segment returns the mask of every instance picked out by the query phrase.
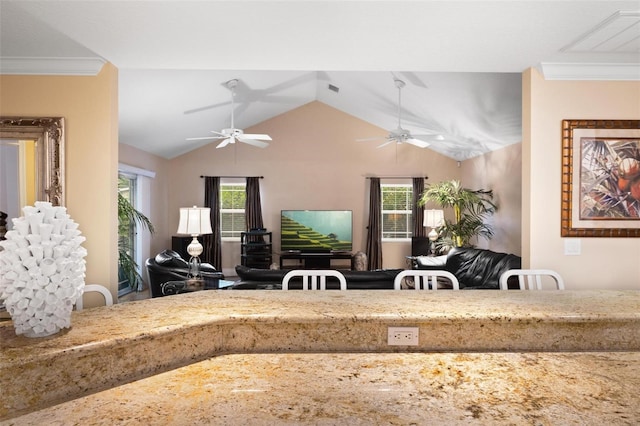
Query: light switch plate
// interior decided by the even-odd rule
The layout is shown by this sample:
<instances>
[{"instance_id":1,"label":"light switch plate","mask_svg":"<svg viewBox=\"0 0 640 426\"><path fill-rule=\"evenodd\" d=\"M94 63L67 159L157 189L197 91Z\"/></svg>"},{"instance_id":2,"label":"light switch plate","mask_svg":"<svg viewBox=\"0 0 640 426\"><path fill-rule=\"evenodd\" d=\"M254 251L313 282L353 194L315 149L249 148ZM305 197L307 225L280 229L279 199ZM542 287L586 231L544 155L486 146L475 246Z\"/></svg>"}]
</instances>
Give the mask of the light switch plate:
<instances>
[{"instance_id":1,"label":"light switch plate","mask_svg":"<svg viewBox=\"0 0 640 426\"><path fill-rule=\"evenodd\" d=\"M565 238L564 241L564 254L567 255L580 255L581 253L581 239L577 238Z\"/></svg>"}]
</instances>

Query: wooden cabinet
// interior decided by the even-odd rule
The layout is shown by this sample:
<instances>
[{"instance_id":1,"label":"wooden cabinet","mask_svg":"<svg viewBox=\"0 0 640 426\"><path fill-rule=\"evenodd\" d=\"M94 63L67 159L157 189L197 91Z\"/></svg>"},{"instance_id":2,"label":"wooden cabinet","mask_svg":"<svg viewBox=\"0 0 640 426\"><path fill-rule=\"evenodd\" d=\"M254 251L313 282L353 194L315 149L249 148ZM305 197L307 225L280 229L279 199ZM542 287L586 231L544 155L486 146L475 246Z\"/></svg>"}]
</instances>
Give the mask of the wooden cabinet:
<instances>
[{"instance_id":1,"label":"wooden cabinet","mask_svg":"<svg viewBox=\"0 0 640 426\"><path fill-rule=\"evenodd\" d=\"M280 269L285 269L284 261L289 260L296 260L294 267L296 269L353 269L353 255L349 252L328 252L326 253L284 253L280 255ZM342 260L341 265L335 265L331 263Z\"/></svg>"}]
</instances>

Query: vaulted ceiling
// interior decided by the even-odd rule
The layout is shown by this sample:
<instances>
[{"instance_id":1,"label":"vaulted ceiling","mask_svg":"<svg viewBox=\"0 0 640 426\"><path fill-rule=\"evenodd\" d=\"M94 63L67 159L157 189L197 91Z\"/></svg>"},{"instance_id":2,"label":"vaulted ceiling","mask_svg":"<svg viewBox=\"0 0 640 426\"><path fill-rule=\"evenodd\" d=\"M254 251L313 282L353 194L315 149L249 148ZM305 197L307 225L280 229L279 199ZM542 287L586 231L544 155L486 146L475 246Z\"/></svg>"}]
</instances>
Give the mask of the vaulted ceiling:
<instances>
[{"instance_id":1,"label":"vaulted ceiling","mask_svg":"<svg viewBox=\"0 0 640 426\"><path fill-rule=\"evenodd\" d=\"M236 99L235 126L243 129L312 101L320 101L389 131L398 126L398 92L393 79L400 78L407 84L402 90L402 127L425 136L430 148L459 161L521 141L521 72L535 66L549 79L640 79L640 1L591 1L375 1L293 1L215 1L12 1L0 0L0 72L7 74L94 74L106 60L119 68L120 141L169 159L207 143L185 140L229 127L231 107L227 79L240 78Z\"/></svg>"}]
</instances>

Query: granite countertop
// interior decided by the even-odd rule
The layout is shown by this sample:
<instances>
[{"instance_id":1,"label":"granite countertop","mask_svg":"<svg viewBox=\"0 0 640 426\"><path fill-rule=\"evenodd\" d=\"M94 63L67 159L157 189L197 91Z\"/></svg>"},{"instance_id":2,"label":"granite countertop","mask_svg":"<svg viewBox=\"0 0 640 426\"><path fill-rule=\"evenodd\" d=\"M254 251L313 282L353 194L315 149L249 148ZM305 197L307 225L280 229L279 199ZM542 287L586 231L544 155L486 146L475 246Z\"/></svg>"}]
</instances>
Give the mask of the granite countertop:
<instances>
[{"instance_id":1,"label":"granite countertop","mask_svg":"<svg viewBox=\"0 0 640 426\"><path fill-rule=\"evenodd\" d=\"M73 313L72 328L53 337L33 339L15 335L11 322L0 323L0 387L3 391L0 419L61 413L80 419L82 407L98 409L101 395L116 402L137 392L140 397L151 390L175 393L176 397L146 398L146 405L181 406L193 398L213 398L208 405L220 407L220 412L213 412L214 408L202 408L202 418L228 419L224 410L238 403L238 397L269 401L270 393L232 391L242 379L250 381L255 372L247 366L265 370L273 380L271 386L290 391L287 399L297 398L298 387L319 387L318 401L311 411L322 409L321 398L327 397L326 406L341 403L332 396L320 395L341 385L349 385L342 392L358 394L352 398L368 398L347 376L370 371L380 377L402 377L396 389L411 399L411 382L404 383L404 368L415 363L423 366L418 375L426 386L436 378L424 366L442 362L442 371L456 368L453 361L465 356L477 359L459 371L466 377L481 374L471 364L487 371L501 371L502 390L497 390L497 396L525 380L518 371L535 381L552 381L541 365L568 382L573 370L591 372L576 383L602 383L601 394L619 393L614 399L638 405L625 383L637 386L640 334L640 291L574 291L552 292L507 291L207 291L121 304ZM387 326L415 326L420 330L419 346L387 346ZM296 377L281 376L271 359L290 366ZM115 419L127 418L129 402L118 404L121 416L114 412ZM547 384L520 398L542 398L535 393L547 392ZM483 389L481 382L471 380L469 395ZM592 394L586 403L604 407ZM637 416L637 410L617 407L624 413ZM256 414L256 422L275 418ZM354 409L353 418L364 415L362 410ZM290 422L307 421L295 414ZM446 398L458 399L457 390ZM464 407L453 410L463 417ZM317 381L319 376L326 376L327 383ZM63 410L75 410L77 418ZM371 370L364 370L362 364L371 365ZM158 390L157 379L165 386ZM247 405L247 415L254 414Z\"/></svg>"},{"instance_id":2,"label":"granite countertop","mask_svg":"<svg viewBox=\"0 0 640 426\"><path fill-rule=\"evenodd\" d=\"M228 425L482 425L571 425L637 424L640 419L640 353L598 353L418 353L242 354L217 357L25 415L8 421L9 425L91 424L96 425L194 425L205 424Z\"/></svg>"}]
</instances>

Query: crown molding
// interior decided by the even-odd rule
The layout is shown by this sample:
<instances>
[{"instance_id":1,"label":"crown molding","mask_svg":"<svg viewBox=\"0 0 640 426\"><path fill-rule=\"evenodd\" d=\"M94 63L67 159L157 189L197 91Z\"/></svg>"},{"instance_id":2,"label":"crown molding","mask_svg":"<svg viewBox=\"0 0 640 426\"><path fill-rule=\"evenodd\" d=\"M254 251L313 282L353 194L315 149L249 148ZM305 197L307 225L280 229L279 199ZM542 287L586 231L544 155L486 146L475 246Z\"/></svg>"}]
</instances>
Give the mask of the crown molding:
<instances>
[{"instance_id":1,"label":"crown molding","mask_svg":"<svg viewBox=\"0 0 640 426\"><path fill-rule=\"evenodd\" d=\"M0 74L27 75L65 75L88 76L94 76L98 74L106 62L104 59L96 57L71 57L63 58L41 57L0 57Z\"/></svg>"},{"instance_id":2,"label":"crown molding","mask_svg":"<svg viewBox=\"0 0 640 426\"><path fill-rule=\"evenodd\" d=\"M636 81L640 80L640 63L545 63L541 63L538 68L546 80L623 80Z\"/></svg>"}]
</instances>

